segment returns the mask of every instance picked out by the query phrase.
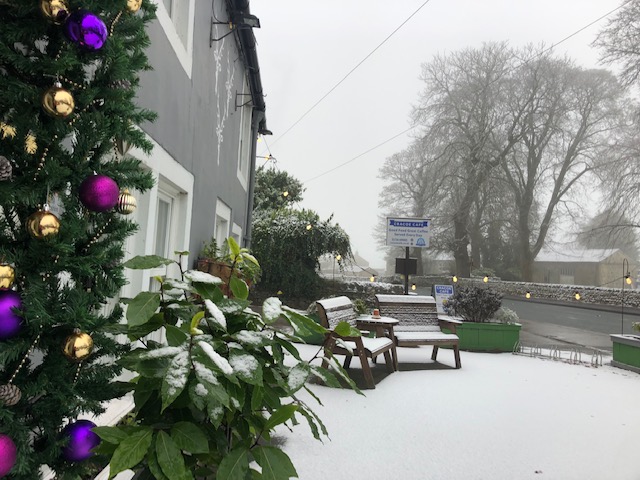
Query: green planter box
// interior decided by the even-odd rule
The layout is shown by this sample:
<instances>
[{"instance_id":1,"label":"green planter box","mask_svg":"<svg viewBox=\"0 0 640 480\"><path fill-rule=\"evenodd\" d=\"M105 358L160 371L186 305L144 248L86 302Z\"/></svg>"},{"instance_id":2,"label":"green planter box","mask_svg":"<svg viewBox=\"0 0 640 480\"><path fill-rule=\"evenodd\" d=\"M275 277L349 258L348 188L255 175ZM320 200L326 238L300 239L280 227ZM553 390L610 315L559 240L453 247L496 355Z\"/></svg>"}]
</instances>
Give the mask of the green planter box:
<instances>
[{"instance_id":1,"label":"green planter box","mask_svg":"<svg viewBox=\"0 0 640 480\"><path fill-rule=\"evenodd\" d=\"M464 322L456 327L456 332L460 339L459 346L461 350L471 351L492 352L513 352L516 345L519 341L519 336L521 324L515 323L511 324L501 323L484 323Z\"/></svg>"},{"instance_id":2,"label":"green planter box","mask_svg":"<svg viewBox=\"0 0 640 480\"><path fill-rule=\"evenodd\" d=\"M613 356L612 365L640 373L640 335L623 335L611 334L610 337L613 343Z\"/></svg>"}]
</instances>

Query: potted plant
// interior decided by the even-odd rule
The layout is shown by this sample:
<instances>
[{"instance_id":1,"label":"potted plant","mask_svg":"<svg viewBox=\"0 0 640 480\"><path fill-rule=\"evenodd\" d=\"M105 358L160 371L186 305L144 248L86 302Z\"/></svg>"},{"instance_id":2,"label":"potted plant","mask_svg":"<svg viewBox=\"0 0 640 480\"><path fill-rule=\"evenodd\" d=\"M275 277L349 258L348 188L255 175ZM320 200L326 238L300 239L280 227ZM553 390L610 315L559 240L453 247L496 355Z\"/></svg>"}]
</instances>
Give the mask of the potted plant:
<instances>
[{"instance_id":1,"label":"potted plant","mask_svg":"<svg viewBox=\"0 0 640 480\"><path fill-rule=\"evenodd\" d=\"M610 337L613 343L613 356L612 365L622 368L640 373L640 322L633 322L632 329L639 334L611 334Z\"/></svg>"},{"instance_id":2,"label":"potted plant","mask_svg":"<svg viewBox=\"0 0 640 480\"><path fill-rule=\"evenodd\" d=\"M259 263L247 248L240 247L233 237L228 237L220 249L214 237L205 245L197 262L197 266L198 270L214 275L222 280L221 289L227 295L232 294L228 286L232 277L241 278L249 286L257 282L261 272Z\"/></svg>"},{"instance_id":3,"label":"potted plant","mask_svg":"<svg viewBox=\"0 0 640 480\"><path fill-rule=\"evenodd\" d=\"M464 322L456 327L456 332L460 340L459 346L460 350L497 352L512 352L519 341L519 333L522 325L517 322L517 314L509 309L501 308L502 298L501 294L490 288L474 286L458 287L454 293L448 300L445 306L445 311L450 315L461 317Z\"/></svg>"},{"instance_id":4,"label":"potted plant","mask_svg":"<svg viewBox=\"0 0 640 480\"><path fill-rule=\"evenodd\" d=\"M175 263L180 271L179 279L160 278L161 291L142 292L128 302L125 325L118 325L112 332L127 335L138 347L117 362L137 375L122 388L133 392L135 408L129 422L115 427L97 427L92 430L103 440L95 451L110 458L110 478L127 469L133 470L137 479L251 478L286 479L297 476L294 466L282 449L270 441L275 426L285 423L290 428L304 418L309 424L312 434L318 439L327 432L319 417L297 395L312 377L318 377L328 385L339 387L341 379L360 392L335 358L331 360L331 370L312 364L312 360L323 357L323 347L319 347L313 359L304 362L292 341L300 341L298 334L318 333L327 335L327 330L307 317L285 306L276 298L266 299L260 314L249 309L248 288L242 278L231 276L229 286L234 298L227 298L222 294L220 278L198 271L183 271L180 259L176 262L156 256L136 257L125 263L127 268L142 269L155 268ZM162 328L166 331L163 342L148 341L147 334ZM273 326L280 318L289 323L295 333L287 333ZM341 322L335 329L357 335L347 322ZM239 256L232 245L232 255Z\"/></svg>"}]
</instances>

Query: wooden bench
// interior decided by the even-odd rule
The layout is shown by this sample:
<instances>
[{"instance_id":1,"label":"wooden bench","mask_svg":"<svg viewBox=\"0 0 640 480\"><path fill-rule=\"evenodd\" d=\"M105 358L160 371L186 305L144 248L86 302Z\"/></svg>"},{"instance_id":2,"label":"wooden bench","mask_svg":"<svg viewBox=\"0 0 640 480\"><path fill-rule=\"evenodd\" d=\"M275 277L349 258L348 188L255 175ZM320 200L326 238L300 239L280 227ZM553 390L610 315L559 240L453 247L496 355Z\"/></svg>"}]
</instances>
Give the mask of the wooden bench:
<instances>
[{"instance_id":1,"label":"wooden bench","mask_svg":"<svg viewBox=\"0 0 640 480\"><path fill-rule=\"evenodd\" d=\"M332 330L325 339L324 348L334 354L345 355L344 368L349 368L352 357L357 356L360 360L366 384L370 388L376 388L368 358L374 359L381 354L385 357L387 369L391 372L395 371L395 364L396 360L394 339L382 334L375 338L360 336L347 337L336 334L333 329L340 321L345 321L355 327L358 316L350 299L345 296L319 300L315 303L322 325L326 328ZM329 366L326 357L323 361L323 368Z\"/></svg>"},{"instance_id":2,"label":"wooden bench","mask_svg":"<svg viewBox=\"0 0 640 480\"><path fill-rule=\"evenodd\" d=\"M456 368L461 368L459 348L459 339L456 333L456 326L463 322L450 318L438 317L436 302L434 298L430 296L376 294L375 299L376 305L382 315L393 318L399 321L394 331L396 346L414 346L433 345L432 360L436 360L439 346L449 346L453 348ZM441 331L442 326L453 332L448 334Z\"/></svg>"}]
</instances>

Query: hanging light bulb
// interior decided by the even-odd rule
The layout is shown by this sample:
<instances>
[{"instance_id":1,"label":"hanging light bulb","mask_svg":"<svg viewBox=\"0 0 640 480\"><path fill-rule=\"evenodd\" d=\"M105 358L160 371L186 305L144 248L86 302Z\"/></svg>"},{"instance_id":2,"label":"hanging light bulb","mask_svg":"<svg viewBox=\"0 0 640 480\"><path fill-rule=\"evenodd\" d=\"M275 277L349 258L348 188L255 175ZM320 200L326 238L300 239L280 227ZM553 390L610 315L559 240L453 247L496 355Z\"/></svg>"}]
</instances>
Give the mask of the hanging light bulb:
<instances>
[{"instance_id":1,"label":"hanging light bulb","mask_svg":"<svg viewBox=\"0 0 640 480\"><path fill-rule=\"evenodd\" d=\"M575 300L580 300L581 298L581 296L579 292L577 291L575 291L574 296Z\"/></svg>"},{"instance_id":2,"label":"hanging light bulb","mask_svg":"<svg viewBox=\"0 0 640 480\"><path fill-rule=\"evenodd\" d=\"M625 282L627 285L631 285L632 284L632 280L629 274L628 273L625 277Z\"/></svg>"},{"instance_id":3,"label":"hanging light bulb","mask_svg":"<svg viewBox=\"0 0 640 480\"><path fill-rule=\"evenodd\" d=\"M527 291L525 294L525 298L528 299L532 298L531 297L531 295L530 291Z\"/></svg>"},{"instance_id":4,"label":"hanging light bulb","mask_svg":"<svg viewBox=\"0 0 640 480\"><path fill-rule=\"evenodd\" d=\"M417 287L415 283L411 285L411 290L414 291L415 291Z\"/></svg>"},{"instance_id":5,"label":"hanging light bulb","mask_svg":"<svg viewBox=\"0 0 640 480\"><path fill-rule=\"evenodd\" d=\"M288 191L284 191L282 194L284 198L288 197L289 193Z\"/></svg>"},{"instance_id":6,"label":"hanging light bulb","mask_svg":"<svg viewBox=\"0 0 640 480\"><path fill-rule=\"evenodd\" d=\"M458 281L458 277L454 274L452 278L452 281L455 283L459 282Z\"/></svg>"},{"instance_id":7,"label":"hanging light bulb","mask_svg":"<svg viewBox=\"0 0 640 480\"><path fill-rule=\"evenodd\" d=\"M373 274L370 278L371 283L372 282L375 282L375 277Z\"/></svg>"},{"instance_id":8,"label":"hanging light bulb","mask_svg":"<svg viewBox=\"0 0 640 480\"><path fill-rule=\"evenodd\" d=\"M341 256L340 254L337 254L335 258L337 261L340 261L342 257Z\"/></svg>"},{"instance_id":9,"label":"hanging light bulb","mask_svg":"<svg viewBox=\"0 0 640 480\"><path fill-rule=\"evenodd\" d=\"M306 229L308 231L310 231L312 229L312 225L311 224L307 224Z\"/></svg>"},{"instance_id":10,"label":"hanging light bulb","mask_svg":"<svg viewBox=\"0 0 640 480\"><path fill-rule=\"evenodd\" d=\"M485 283L488 283L489 279L489 278L486 274L483 279L484 284Z\"/></svg>"}]
</instances>

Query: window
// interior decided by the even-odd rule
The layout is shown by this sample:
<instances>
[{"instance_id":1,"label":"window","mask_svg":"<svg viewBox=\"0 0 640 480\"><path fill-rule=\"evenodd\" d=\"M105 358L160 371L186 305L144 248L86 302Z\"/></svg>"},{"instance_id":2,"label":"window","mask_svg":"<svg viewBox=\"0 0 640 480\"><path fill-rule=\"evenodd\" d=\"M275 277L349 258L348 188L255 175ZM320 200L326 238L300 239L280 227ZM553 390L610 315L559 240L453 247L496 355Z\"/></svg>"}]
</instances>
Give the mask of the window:
<instances>
[{"instance_id":1,"label":"window","mask_svg":"<svg viewBox=\"0 0 640 480\"><path fill-rule=\"evenodd\" d=\"M165 257L169 257L169 233L171 229L171 222L172 198L163 192L159 192L158 195L156 220L155 251L155 255Z\"/></svg>"},{"instance_id":2,"label":"window","mask_svg":"<svg viewBox=\"0 0 640 480\"><path fill-rule=\"evenodd\" d=\"M234 222L232 227L231 234L230 236L234 238L238 244L238 245L242 245L242 227L237 224Z\"/></svg>"},{"instance_id":3,"label":"window","mask_svg":"<svg viewBox=\"0 0 640 480\"><path fill-rule=\"evenodd\" d=\"M215 229L214 233L218 246L221 247L226 239L230 236L231 210L229 206L219 199L217 201L215 223Z\"/></svg>"},{"instance_id":4,"label":"window","mask_svg":"<svg viewBox=\"0 0 640 480\"><path fill-rule=\"evenodd\" d=\"M193 37L195 14L195 0L155 0L158 8L156 14L157 18L174 50L178 59L189 77L191 77L192 69Z\"/></svg>"},{"instance_id":5,"label":"window","mask_svg":"<svg viewBox=\"0 0 640 480\"><path fill-rule=\"evenodd\" d=\"M138 232L127 239L126 249L128 258L138 255L160 255L167 258L175 258L174 252L189 250L190 231L194 177L152 138L148 138L154 146L153 153L149 155L134 147L129 152L135 157L140 159L155 177L155 186L143 194L132 192L137 198L138 207L130 218L139 224ZM123 297L135 297L140 291L157 290L158 284L152 277L168 275L175 276L179 267L173 265L168 268L176 269L168 272L166 267L146 270L125 270L130 283L124 287L121 293ZM188 269L189 259L185 255L182 267Z\"/></svg>"},{"instance_id":6,"label":"window","mask_svg":"<svg viewBox=\"0 0 640 480\"><path fill-rule=\"evenodd\" d=\"M153 250L154 254L165 258L174 258L174 252L182 249L180 239L178 233L182 227L180 224L179 211L179 207L181 192L164 177L160 176L158 180L158 187L155 218L155 231L153 239ZM154 276L166 276L168 267L163 266L157 269L151 269L149 272L149 290L154 291L159 290L159 283L155 280Z\"/></svg>"}]
</instances>

